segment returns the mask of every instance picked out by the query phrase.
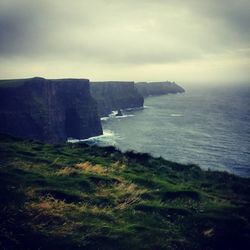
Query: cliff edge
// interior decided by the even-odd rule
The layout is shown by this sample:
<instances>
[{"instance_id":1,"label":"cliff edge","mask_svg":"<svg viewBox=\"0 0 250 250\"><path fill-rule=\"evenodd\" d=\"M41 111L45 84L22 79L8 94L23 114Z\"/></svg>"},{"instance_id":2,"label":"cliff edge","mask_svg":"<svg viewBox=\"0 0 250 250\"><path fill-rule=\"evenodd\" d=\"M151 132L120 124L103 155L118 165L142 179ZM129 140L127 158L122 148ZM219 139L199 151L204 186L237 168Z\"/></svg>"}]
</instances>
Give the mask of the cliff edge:
<instances>
[{"instance_id":1,"label":"cliff edge","mask_svg":"<svg viewBox=\"0 0 250 250\"><path fill-rule=\"evenodd\" d=\"M89 81L85 79L70 79L50 80L38 77L33 78L14 80L0 80L0 133L8 134L22 138L33 139L44 142L51 143L57 143L66 141L69 138L83 139L102 134L102 129L99 117L97 111L97 106L95 101L92 97L90 93Z\"/></svg>"},{"instance_id":2,"label":"cliff edge","mask_svg":"<svg viewBox=\"0 0 250 250\"><path fill-rule=\"evenodd\" d=\"M135 84L136 87L139 93L144 97L146 97L152 95L159 95L172 94L181 93L185 92L185 90L174 82L164 81L166 82L139 82Z\"/></svg>"},{"instance_id":3,"label":"cliff edge","mask_svg":"<svg viewBox=\"0 0 250 250\"><path fill-rule=\"evenodd\" d=\"M98 109L100 116L105 116L109 114L114 110L133 108L143 107L144 100L143 96L139 93L135 87L134 82L111 81L107 82L91 82L91 93L94 98L97 102L98 106Z\"/></svg>"}]
</instances>

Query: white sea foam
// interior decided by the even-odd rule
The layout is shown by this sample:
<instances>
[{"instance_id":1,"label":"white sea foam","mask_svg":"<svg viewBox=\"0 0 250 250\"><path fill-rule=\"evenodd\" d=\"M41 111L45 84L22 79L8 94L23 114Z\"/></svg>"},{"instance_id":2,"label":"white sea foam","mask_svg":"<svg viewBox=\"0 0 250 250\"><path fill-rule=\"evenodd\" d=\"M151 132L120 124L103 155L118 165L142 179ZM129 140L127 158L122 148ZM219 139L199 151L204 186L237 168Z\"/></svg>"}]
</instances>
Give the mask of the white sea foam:
<instances>
[{"instance_id":1,"label":"white sea foam","mask_svg":"<svg viewBox=\"0 0 250 250\"><path fill-rule=\"evenodd\" d=\"M121 116L117 116L118 112L119 111L114 111L116 110L112 111L109 115L110 116L102 117L101 116L101 121L107 121L112 118L118 119L119 117L119 119L122 118L134 117L136 115L132 114L124 114Z\"/></svg>"},{"instance_id":2,"label":"white sea foam","mask_svg":"<svg viewBox=\"0 0 250 250\"><path fill-rule=\"evenodd\" d=\"M101 119L100 117L101 121L106 121L111 117L101 117Z\"/></svg>"},{"instance_id":3,"label":"white sea foam","mask_svg":"<svg viewBox=\"0 0 250 250\"><path fill-rule=\"evenodd\" d=\"M115 146L116 144L116 139L122 139L122 138L115 134L113 131L109 130L104 130L103 133L103 135L96 136L85 139L68 139L68 142L73 143L82 142L86 142L93 145L93 144L104 145L111 145Z\"/></svg>"},{"instance_id":4,"label":"white sea foam","mask_svg":"<svg viewBox=\"0 0 250 250\"><path fill-rule=\"evenodd\" d=\"M129 115L115 116L114 118L118 119L119 118L120 119L121 118L134 117L136 115L131 115L133 114Z\"/></svg>"},{"instance_id":5,"label":"white sea foam","mask_svg":"<svg viewBox=\"0 0 250 250\"><path fill-rule=\"evenodd\" d=\"M117 110L113 110L109 115L109 117L115 117L117 115L118 111Z\"/></svg>"}]
</instances>

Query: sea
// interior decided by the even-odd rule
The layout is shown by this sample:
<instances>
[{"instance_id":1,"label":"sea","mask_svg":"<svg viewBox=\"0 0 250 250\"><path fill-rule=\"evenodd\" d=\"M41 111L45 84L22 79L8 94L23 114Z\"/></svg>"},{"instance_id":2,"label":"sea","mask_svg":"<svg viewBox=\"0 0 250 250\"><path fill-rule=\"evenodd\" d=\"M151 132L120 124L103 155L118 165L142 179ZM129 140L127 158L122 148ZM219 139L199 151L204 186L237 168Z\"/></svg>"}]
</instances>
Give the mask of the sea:
<instances>
[{"instance_id":1,"label":"sea","mask_svg":"<svg viewBox=\"0 0 250 250\"><path fill-rule=\"evenodd\" d=\"M235 86L210 87L187 87L185 93L179 94L172 94L145 98L144 108L139 109L123 110L123 117L117 117L114 112L108 117L102 117L102 123L104 131L104 135L92 138L87 141L101 146L112 145L123 151L132 150L139 152L146 152L158 157L159 156L171 161L188 164L190 163L199 165L201 168L214 170L225 171L246 177L250 177L250 85Z\"/></svg>"}]
</instances>

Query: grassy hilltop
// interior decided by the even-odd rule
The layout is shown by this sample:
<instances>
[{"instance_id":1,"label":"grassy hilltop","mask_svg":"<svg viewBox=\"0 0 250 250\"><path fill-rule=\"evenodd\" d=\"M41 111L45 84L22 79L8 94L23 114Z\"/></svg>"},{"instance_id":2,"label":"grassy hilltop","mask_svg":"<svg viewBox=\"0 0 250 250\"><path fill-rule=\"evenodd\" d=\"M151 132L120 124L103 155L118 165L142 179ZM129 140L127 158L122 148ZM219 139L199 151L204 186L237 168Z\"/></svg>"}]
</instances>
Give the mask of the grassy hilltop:
<instances>
[{"instance_id":1,"label":"grassy hilltop","mask_svg":"<svg viewBox=\"0 0 250 250\"><path fill-rule=\"evenodd\" d=\"M250 243L250 180L220 172L204 171L194 165L182 165L159 158L154 158L149 155L130 152L124 154L112 147L103 148L90 146L82 143L76 144L49 145L0 136L0 249L26 249L145 249L249 249Z\"/></svg>"}]
</instances>

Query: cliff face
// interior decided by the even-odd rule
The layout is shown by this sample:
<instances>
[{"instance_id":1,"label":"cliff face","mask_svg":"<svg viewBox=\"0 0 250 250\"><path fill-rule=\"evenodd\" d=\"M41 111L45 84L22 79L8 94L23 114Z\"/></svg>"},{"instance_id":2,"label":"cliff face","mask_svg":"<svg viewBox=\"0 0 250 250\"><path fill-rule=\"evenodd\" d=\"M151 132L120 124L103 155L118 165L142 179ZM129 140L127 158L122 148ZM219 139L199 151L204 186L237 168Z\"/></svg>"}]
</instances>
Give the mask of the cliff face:
<instances>
[{"instance_id":1,"label":"cliff face","mask_svg":"<svg viewBox=\"0 0 250 250\"><path fill-rule=\"evenodd\" d=\"M109 114L114 110L132 108L143 107L144 100L142 96L138 92L135 86L134 82L91 82L91 93L95 100L97 101L99 114L102 116L105 116Z\"/></svg>"},{"instance_id":2,"label":"cliff face","mask_svg":"<svg viewBox=\"0 0 250 250\"><path fill-rule=\"evenodd\" d=\"M142 96L146 97L152 95L157 95L172 94L185 92L185 90L174 82L170 82L166 81L167 82L148 82L150 83L144 82L136 83L135 85L138 91Z\"/></svg>"},{"instance_id":3,"label":"cliff face","mask_svg":"<svg viewBox=\"0 0 250 250\"><path fill-rule=\"evenodd\" d=\"M69 138L83 139L102 134L102 130L100 120L97 111L97 106L95 101L90 94L89 81L84 79L73 79L51 80L40 78L30 78L32 79L0 81L0 132L2 133L24 138L34 139L45 142L52 143L56 143L65 141Z\"/></svg>"}]
</instances>

